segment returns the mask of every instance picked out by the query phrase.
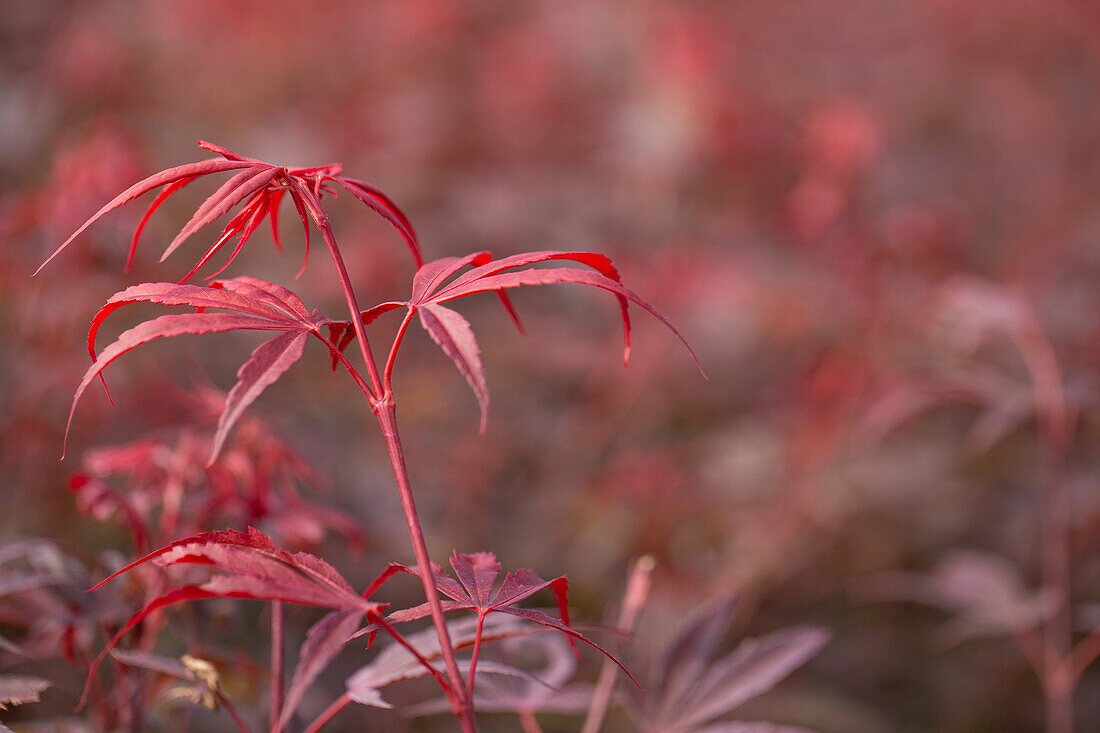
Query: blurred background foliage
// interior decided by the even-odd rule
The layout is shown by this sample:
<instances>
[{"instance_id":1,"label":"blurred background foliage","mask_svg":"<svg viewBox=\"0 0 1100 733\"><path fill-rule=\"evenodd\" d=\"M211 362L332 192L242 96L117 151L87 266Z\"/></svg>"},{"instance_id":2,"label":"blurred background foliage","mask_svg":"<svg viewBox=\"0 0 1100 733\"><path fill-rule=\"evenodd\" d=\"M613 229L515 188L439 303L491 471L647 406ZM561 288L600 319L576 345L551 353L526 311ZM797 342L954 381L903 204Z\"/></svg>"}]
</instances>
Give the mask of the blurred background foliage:
<instances>
[{"instance_id":1,"label":"blurred background foliage","mask_svg":"<svg viewBox=\"0 0 1100 733\"><path fill-rule=\"evenodd\" d=\"M958 583L1012 604L1041 591L1043 407L1026 344L1049 343L1073 432L1060 453L1071 510L1072 597L1078 636L1100 622L1100 514L1097 382L1100 350L1100 7L1088 0L746 0L505 2L501 0L84 2L0 3L0 456L4 535L51 537L76 556L133 552L125 536L77 514L67 487L84 451L190 425L188 386L226 388L252 343L232 336L146 347L111 368L117 407L91 394L77 414L67 462L56 462L72 391L86 367L82 339L93 310L126 283L179 278L183 260L154 260L202 192L183 192L152 219L133 274L120 273L139 206L111 215L33 281L28 275L78 224L119 191L152 171L207 156L192 145L200 137L271 162L314 166L334 161L390 194L414 221L428 259L487 249L500 256L533 249L599 250L613 257L629 286L663 311L695 347L711 378L704 382L670 334L639 316L631 365L622 369L614 301L569 285L514 296L529 333L519 337L490 297L462 308L479 333L494 403L487 435L477 435L477 406L453 366L417 333L400 358L396 386L411 472L433 555L484 549L547 577L569 574L575 617L598 621L620 595L630 559L651 552L658 563L637 646L660 648L685 616L710 598L739 593L738 633L764 633L795 623L820 622L835 638L793 679L746 707L745 714L832 731L1031 731L1043 727L1040 682L1003 631L1035 620L951 629L966 601L944 602L944 571L963 549L987 560ZM364 544L330 536L323 554L359 584L391 560L412 561L384 449L348 381L331 377L325 355L315 351L251 411L305 458L317 478L304 490L360 520ZM405 297L412 272L403 246L387 227L342 196L329 211L365 304ZM285 224L286 255L253 246L231 270L290 284L301 259L301 235ZM318 255L296 287L308 303L338 314L330 263ZM1100 729L1100 672L1084 673L1077 696L1078 730ZM67 711L73 691L53 690L42 703ZM900 578L907 592L876 591L885 577Z\"/></svg>"}]
</instances>

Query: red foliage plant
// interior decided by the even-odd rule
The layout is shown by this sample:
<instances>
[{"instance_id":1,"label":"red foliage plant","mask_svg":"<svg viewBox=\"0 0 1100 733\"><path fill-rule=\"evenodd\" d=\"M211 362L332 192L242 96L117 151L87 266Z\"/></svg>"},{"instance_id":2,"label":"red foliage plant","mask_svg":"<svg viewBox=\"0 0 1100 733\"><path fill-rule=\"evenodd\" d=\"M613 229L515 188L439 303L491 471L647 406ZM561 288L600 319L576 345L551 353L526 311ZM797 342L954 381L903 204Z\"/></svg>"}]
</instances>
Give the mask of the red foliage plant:
<instances>
[{"instance_id":1,"label":"red foliage plant","mask_svg":"<svg viewBox=\"0 0 1100 733\"><path fill-rule=\"evenodd\" d=\"M308 631L285 699L281 687L281 654L273 655L272 730L284 729L309 686L367 617L370 634L384 628L439 684L464 731L475 731L474 682L486 616L500 612L554 629L609 654L569 625L566 578L544 581L529 570L515 571L494 587L501 568L491 553L453 555L454 579L430 561L410 485L397 424L391 377L395 358L413 314L468 381L480 406L482 431L488 416L489 394L478 343L469 322L446 303L479 293L494 292L519 326L506 291L519 286L574 283L605 290L618 299L624 331L624 363L630 351L630 303L642 308L664 323L696 357L679 332L651 306L625 286L608 257L592 252L542 250L494 260L488 252L422 262L417 238L407 218L385 194L359 180L342 176L340 164L308 168L277 167L204 142L198 143L221 157L167 169L130 187L94 214L46 260L47 264L101 216L142 195L160 189L134 233L126 263L129 268L146 221L167 198L198 178L228 171L234 175L204 201L164 251L162 260L205 226L240 206L218 237L179 282L140 283L112 295L94 317L87 339L92 362L75 392L69 421L87 387L116 359L143 343L173 336L244 330L273 332L241 366L221 412L207 462L213 465L243 412L301 357L311 336L324 344L336 367L343 366L362 393L379 422L391 461L417 562L414 568L394 563L360 595L322 559L304 553L290 554L257 530L206 532L173 542L128 565L107 580L147 563L159 566L203 566L214 572L205 582L164 586L121 628L93 664L88 678L123 635L157 609L184 601L220 597L273 601L273 648L281 647L281 602L317 606L331 610ZM308 246L310 219L319 230L333 261L348 310L348 320L334 320L307 305L289 289L251 276L215 279L234 260L265 217L270 219L274 241L279 249L278 207L288 193L299 214ZM417 266L409 300L385 302L362 311L321 200L340 186L387 220L402 236ZM140 302L186 308L186 312L165 314L139 323L97 353L96 335L107 316L124 306ZM427 602L413 608L382 614L385 605L368 599L387 578L400 571L419 577ZM372 352L365 327L390 310L406 309L380 370ZM393 625L430 616L439 642L432 655L443 662L440 670ZM465 610L476 612L472 657L459 663L455 649L468 646L465 634L456 645L444 613ZM237 242L226 261L201 286L186 282L236 236ZM545 588L554 592L559 617L515 606ZM345 696L316 719L307 730L318 730L352 698ZM343 352L356 340L364 364L356 367ZM486 665L497 674L519 673L492 662ZM543 263L566 263L549 269L535 268ZM516 634L500 631L493 639Z\"/></svg>"}]
</instances>

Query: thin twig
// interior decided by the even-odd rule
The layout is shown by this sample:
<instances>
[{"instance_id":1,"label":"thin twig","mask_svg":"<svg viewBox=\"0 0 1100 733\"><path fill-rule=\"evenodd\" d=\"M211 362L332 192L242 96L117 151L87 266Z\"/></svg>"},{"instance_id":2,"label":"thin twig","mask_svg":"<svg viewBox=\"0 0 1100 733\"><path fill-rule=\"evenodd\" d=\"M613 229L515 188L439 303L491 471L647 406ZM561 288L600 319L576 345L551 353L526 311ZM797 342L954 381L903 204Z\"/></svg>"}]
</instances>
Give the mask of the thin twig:
<instances>
[{"instance_id":1,"label":"thin twig","mask_svg":"<svg viewBox=\"0 0 1100 733\"><path fill-rule=\"evenodd\" d=\"M466 698L463 681L454 654L440 600L433 581L430 560L412 492L396 422L395 403L391 393L385 391L367 337L364 324L351 281L328 219L315 195L292 177L288 182L300 195L314 220L328 248L344 293L352 324L369 377L372 395L368 399L382 429L398 488L421 578L455 697L451 701L453 710L466 733L476 731L471 703Z\"/></svg>"},{"instance_id":2,"label":"thin twig","mask_svg":"<svg viewBox=\"0 0 1100 733\"><path fill-rule=\"evenodd\" d=\"M652 572L655 566L655 561L652 555L645 555L635 562L629 575L617 626L624 631L632 631L639 611L644 605L650 589ZM595 733L599 730L610 704L618 676L618 670L609 658L605 658L597 684L593 694L583 728L581 733Z\"/></svg>"},{"instance_id":3,"label":"thin twig","mask_svg":"<svg viewBox=\"0 0 1100 733\"><path fill-rule=\"evenodd\" d=\"M274 600L271 606L271 729L276 733L281 729L279 722L281 713L283 690L283 625L284 617L282 601Z\"/></svg>"},{"instance_id":4,"label":"thin twig","mask_svg":"<svg viewBox=\"0 0 1100 733\"><path fill-rule=\"evenodd\" d=\"M484 623L487 614L479 612L477 621L474 644L467 677L467 686L466 691L467 699L472 700L477 662L479 657L482 640Z\"/></svg>"},{"instance_id":5,"label":"thin twig","mask_svg":"<svg viewBox=\"0 0 1100 733\"><path fill-rule=\"evenodd\" d=\"M220 691L216 689L215 694L219 704L228 712L241 733L251 733L249 728L240 717L235 708L227 697Z\"/></svg>"},{"instance_id":6,"label":"thin twig","mask_svg":"<svg viewBox=\"0 0 1100 733\"><path fill-rule=\"evenodd\" d=\"M1053 346L1043 331L1033 311L1029 307L1025 324L1011 330L1011 337L1029 372L1034 390L1035 410L1040 436L1040 473L1042 505L1041 534L1043 585L1055 592L1055 607L1043 627L1046 657L1041 674L1046 702L1046 733L1072 733L1074 726L1073 702L1074 682L1066 663L1072 647L1071 582L1071 508L1064 480L1065 454L1073 428L1073 422L1066 404L1061 369Z\"/></svg>"}]
</instances>

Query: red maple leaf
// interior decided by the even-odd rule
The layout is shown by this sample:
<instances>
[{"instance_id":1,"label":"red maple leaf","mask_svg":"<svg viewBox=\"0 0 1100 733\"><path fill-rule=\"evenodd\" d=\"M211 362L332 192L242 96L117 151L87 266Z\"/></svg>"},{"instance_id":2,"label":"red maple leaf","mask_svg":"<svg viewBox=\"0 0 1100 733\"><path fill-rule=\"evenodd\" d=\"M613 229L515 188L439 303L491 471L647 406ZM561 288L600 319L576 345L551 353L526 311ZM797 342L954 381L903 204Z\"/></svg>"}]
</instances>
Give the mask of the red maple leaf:
<instances>
[{"instance_id":1,"label":"red maple leaf","mask_svg":"<svg viewBox=\"0 0 1100 733\"><path fill-rule=\"evenodd\" d=\"M307 213L320 227L324 214L319 202L323 193L332 193L329 181L338 184L387 220L405 240L418 266L422 261L415 233L404 213L380 190L357 179L343 176L341 163L305 168L282 167L243 156L211 143L199 140L198 145L222 156L163 170L132 185L101 208L48 257L35 274L65 249L86 229L101 217L126 203L158 188L162 188L135 229L126 263L127 272L131 266L142 231L155 210L171 195L198 178L215 173L237 171L223 185L203 202L159 258L164 260L191 236L243 202L240 211L231 219L215 242L180 282L189 279L235 236L240 237L229 258L210 278L216 277L234 260L248 240L265 218L269 218L276 247L281 250L278 225L278 210L284 195L289 193L302 222L306 240L305 256L308 261L309 233Z\"/></svg>"}]
</instances>

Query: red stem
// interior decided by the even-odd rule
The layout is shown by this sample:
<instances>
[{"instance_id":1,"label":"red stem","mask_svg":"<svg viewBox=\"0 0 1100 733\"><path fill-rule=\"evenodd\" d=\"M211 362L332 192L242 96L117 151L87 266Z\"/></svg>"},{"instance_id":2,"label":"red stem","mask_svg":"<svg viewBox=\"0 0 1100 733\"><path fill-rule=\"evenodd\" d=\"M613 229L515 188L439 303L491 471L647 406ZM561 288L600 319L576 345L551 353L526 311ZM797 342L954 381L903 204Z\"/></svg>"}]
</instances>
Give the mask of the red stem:
<instances>
[{"instance_id":1,"label":"red stem","mask_svg":"<svg viewBox=\"0 0 1100 733\"><path fill-rule=\"evenodd\" d=\"M392 393L391 381L392 372L398 350L413 315L414 311L411 307L403 319L397 331L383 371L383 388L386 393Z\"/></svg>"},{"instance_id":2,"label":"red stem","mask_svg":"<svg viewBox=\"0 0 1100 733\"><path fill-rule=\"evenodd\" d=\"M655 566L655 561L652 555L645 555L635 562L629 575L617 624L619 629L626 631L632 631L638 614L644 605L649 593L651 582L651 575ZM617 678L617 669L610 659L605 658L597 684L593 694L581 733L597 733L601 727L612 698Z\"/></svg>"},{"instance_id":3,"label":"red stem","mask_svg":"<svg viewBox=\"0 0 1100 733\"><path fill-rule=\"evenodd\" d=\"M430 559L414 501L396 422L395 403L391 392L384 389L367 337L360 309L348 274L327 217L315 196L299 182L290 177L290 184L297 190L314 220L329 250L344 292L351 320L369 376L372 394L368 396L372 410L379 421L387 446L418 567L454 695L452 708L466 733L476 732L472 706L466 698L462 677L457 664L438 593L433 582Z\"/></svg>"},{"instance_id":4,"label":"red stem","mask_svg":"<svg viewBox=\"0 0 1100 733\"><path fill-rule=\"evenodd\" d=\"M463 682L446 625L441 602L433 581L430 560L410 484L396 421L395 406L392 394L388 394L379 405L375 414L380 423L387 445L418 566L433 621L440 643L442 654L455 697L452 701L452 708L462 724L463 731L476 731L471 700L465 695Z\"/></svg>"},{"instance_id":5,"label":"red stem","mask_svg":"<svg viewBox=\"0 0 1100 733\"><path fill-rule=\"evenodd\" d=\"M271 718L272 731L278 732L281 726L277 725L281 714L283 687L283 606L281 601L272 601L271 610Z\"/></svg>"},{"instance_id":6,"label":"red stem","mask_svg":"<svg viewBox=\"0 0 1100 733\"><path fill-rule=\"evenodd\" d=\"M319 230L329 250L331 257L336 268L349 310L350 317L369 376L372 395L372 409L382 392L381 382L376 363L372 354L365 331L365 327L351 281L327 216L315 196L296 179L288 177L289 183L300 196Z\"/></svg>"},{"instance_id":7,"label":"red stem","mask_svg":"<svg viewBox=\"0 0 1100 733\"><path fill-rule=\"evenodd\" d=\"M482 639L484 622L486 614L479 612L476 629L475 638L467 680L466 696L468 700L473 700L473 695L476 667L478 660Z\"/></svg>"},{"instance_id":8,"label":"red stem","mask_svg":"<svg viewBox=\"0 0 1100 733\"><path fill-rule=\"evenodd\" d=\"M235 708L227 697L219 691L215 693L219 703L229 714L239 730L243 733L252 733L248 727L240 717Z\"/></svg>"}]
</instances>

